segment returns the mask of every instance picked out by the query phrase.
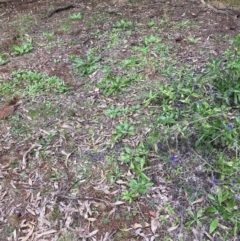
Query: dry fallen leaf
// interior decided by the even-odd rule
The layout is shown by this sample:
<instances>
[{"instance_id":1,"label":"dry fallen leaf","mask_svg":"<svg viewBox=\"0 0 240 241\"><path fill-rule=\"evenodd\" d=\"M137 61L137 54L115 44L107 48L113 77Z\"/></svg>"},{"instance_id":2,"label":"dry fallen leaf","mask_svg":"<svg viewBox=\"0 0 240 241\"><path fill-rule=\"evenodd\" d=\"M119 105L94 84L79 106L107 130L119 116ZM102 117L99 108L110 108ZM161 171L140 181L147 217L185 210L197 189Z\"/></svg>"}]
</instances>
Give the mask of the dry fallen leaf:
<instances>
[{"instance_id":1,"label":"dry fallen leaf","mask_svg":"<svg viewBox=\"0 0 240 241\"><path fill-rule=\"evenodd\" d=\"M14 110L14 106L11 106L7 104L3 104L5 105L1 105L0 108L0 119L3 119L7 117L12 114Z\"/></svg>"},{"instance_id":2,"label":"dry fallen leaf","mask_svg":"<svg viewBox=\"0 0 240 241\"><path fill-rule=\"evenodd\" d=\"M138 223L134 223L134 224L130 226L134 229L142 228L142 225Z\"/></svg>"},{"instance_id":3,"label":"dry fallen leaf","mask_svg":"<svg viewBox=\"0 0 240 241\"><path fill-rule=\"evenodd\" d=\"M177 229L179 225L175 226L174 226L170 228L168 228L168 232L171 232Z\"/></svg>"},{"instance_id":4,"label":"dry fallen leaf","mask_svg":"<svg viewBox=\"0 0 240 241\"><path fill-rule=\"evenodd\" d=\"M156 212L155 211L151 211L150 209L149 213L152 217L156 217Z\"/></svg>"},{"instance_id":5,"label":"dry fallen leaf","mask_svg":"<svg viewBox=\"0 0 240 241\"><path fill-rule=\"evenodd\" d=\"M18 97L14 97L13 99L8 102L1 105L0 106L0 119L4 119L10 115L14 112L17 106L16 105L19 100L19 98Z\"/></svg>"},{"instance_id":6,"label":"dry fallen leaf","mask_svg":"<svg viewBox=\"0 0 240 241\"><path fill-rule=\"evenodd\" d=\"M198 199L191 203L194 204L192 205L202 202L204 200L204 196Z\"/></svg>"},{"instance_id":7,"label":"dry fallen leaf","mask_svg":"<svg viewBox=\"0 0 240 241\"><path fill-rule=\"evenodd\" d=\"M155 218L152 217L151 220L151 230L153 234L155 234L157 230L157 229L159 226L159 221Z\"/></svg>"}]
</instances>

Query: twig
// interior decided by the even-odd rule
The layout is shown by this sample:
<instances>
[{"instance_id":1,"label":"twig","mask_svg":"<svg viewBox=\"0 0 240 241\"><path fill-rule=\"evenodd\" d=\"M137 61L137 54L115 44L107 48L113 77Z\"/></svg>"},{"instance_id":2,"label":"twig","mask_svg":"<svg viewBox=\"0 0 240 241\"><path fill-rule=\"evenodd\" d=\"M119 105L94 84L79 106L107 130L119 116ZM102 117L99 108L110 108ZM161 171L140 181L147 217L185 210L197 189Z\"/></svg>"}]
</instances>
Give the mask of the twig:
<instances>
[{"instance_id":1,"label":"twig","mask_svg":"<svg viewBox=\"0 0 240 241\"><path fill-rule=\"evenodd\" d=\"M105 200L97 198L91 197L88 198L88 197L85 198L77 196L75 197L68 196L62 195L57 195L60 197L72 200L77 200L88 201L86 200L94 201L98 201L103 202L108 205L112 205L111 206L113 205L109 202Z\"/></svg>"},{"instance_id":2,"label":"twig","mask_svg":"<svg viewBox=\"0 0 240 241\"><path fill-rule=\"evenodd\" d=\"M145 217L142 212L138 202L137 203L138 209L144 221L145 219L146 221Z\"/></svg>"},{"instance_id":3,"label":"twig","mask_svg":"<svg viewBox=\"0 0 240 241\"><path fill-rule=\"evenodd\" d=\"M234 16L238 17L240 16L240 12L238 11L226 8L227 9L219 9L205 2L205 0L200 0L201 3L206 6L210 9L219 14L223 14L228 16L231 15L229 16Z\"/></svg>"}]
</instances>

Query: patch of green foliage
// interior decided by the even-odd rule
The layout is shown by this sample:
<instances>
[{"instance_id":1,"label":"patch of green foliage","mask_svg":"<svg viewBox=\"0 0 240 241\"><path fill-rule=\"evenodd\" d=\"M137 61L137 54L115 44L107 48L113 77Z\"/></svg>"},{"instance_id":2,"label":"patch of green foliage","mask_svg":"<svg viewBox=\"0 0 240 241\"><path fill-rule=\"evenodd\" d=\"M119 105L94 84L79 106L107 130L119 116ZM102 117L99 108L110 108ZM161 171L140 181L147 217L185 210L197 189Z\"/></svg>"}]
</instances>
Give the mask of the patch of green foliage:
<instances>
[{"instance_id":1,"label":"patch of green foliage","mask_svg":"<svg viewBox=\"0 0 240 241\"><path fill-rule=\"evenodd\" d=\"M240 118L239 114L240 100L240 37L239 35L234 38L232 46L225 52L223 58L219 60L214 59L208 65L207 70L204 74L197 76L190 74L189 71L181 71L178 80L165 83L161 83L157 84L157 90L150 90L144 102L145 107L153 105L158 107L158 114L155 114L156 121L153 130L150 134L148 140L154 147L156 153L165 146L169 146L172 140L180 141L182 145L188 145L191 141L191 148L196 150L200 153L206 149L215 154L215 160L208 167L214 174L217 178L212 181L216 187L216 193L208 195L210 205L206 208L202 208L196 211L189 210L188 214L189 218L185 225L189 228L194 225L202 226L203 221L209 223L209 233L212 234L216 231L223 220L233 227L231 234L235 236L240 232L240 212L238 207L239 203L236 198L238 191L240 181L239 174L240 163L239 152L240 140L239 136L240 130ZM169 159L173 162L177 162L177 156L173 156ZM167 76L173 76L171 72L162 71ZM178 73L174 71L175 76Z\"/></svg>"},{"instance_id":2,"label":"patch of green foliage","mask_svg":"<svg viewBox=\"0 0 240 241\"><path fill-rule=\"evenodd\" d=\"M82 19L82 15L79 11L79 13L75 13L70 15L69 18L71 21L80 20Z\"/></svg>"},{"instance_id":3,"label":"patch of green foliage","mask_svg":"<svg viewBox=\"0 0 240 241\"><path fill-rule=\"evenodd\" d=\"M32 51L33 49L32 40L29 40L21 45L13 45L13 50L12 54L17 56L22 55L23 55Z\"/></svg>"},{"instance_id":4,"label":"patch of green foliage","mask_svg":"<svg viewBox=\"0 0 240 241\"><path fill-rule=\"evenodd\" d=\"M74 69L77 71L75 72L80 72L82 76L89 75L93 73L95 71L101 67L100 63L101 57L100 55L96 57L91 54L87 54L85 58L78 57L73 55L73 56L70 57L70 59L73 63L74 65Z\"/></svg>"},{"instance_id":5,"label":"patch of green foliage","mask_svg":"<svg viewBox=\"0 0 240 241\"><path fill-rule=\"evenodd\" d=\"M146 194L147 190L147 188L153 185L145 174L144 172L148 169L147 164L147 155L149 151L141 142L136 148L126 147L125 146L125 151L120 154L120 156L119 160L123 163L128 164L130 168L130 171L134 173L136 178L128 180L127 186L129 187L128 189L123 191L122 194L122 199L131 203L133 199L140 195Z\"/></svg>"},{"instance_id":6,"label":"patch of green foliage","mask_svg":"<svg viewBox=\"0 0 240 241\"><path fill-rule=\"evenodd\" d=\"M118 21L114 24L113 25L114 28L121 29L126 29L133 25L134 24L130 21L123 19L122 19Z\"/></svg>"},{"instance_id":7,"label":"patch of green foliage","mask_svg":"<svg viewBox=\"0 0 240 241\"><path fill-rule=\"evenodd\" d=\"M105 110L104 114L107 116L111 117L109 118L114 118L118 116L122 116L124 114L130 114L130 115L135 112L139 112L139 111L141 107L139 104L135 106L130 107L128 106L125 107L121 106L116 106L112 104L107 110Z\"/></svg>"},{"instance_id":8,"label":"patch of green foliage","mask_svg":"<svg viewBox=\"0 0 240 241\"><path fill-rule=\"evenodd\" d=\"M22 70L12 71L12 79L8 81L4 80L0 80L1 85L0 86L0 94L13 94L28 95L32 96L35 95L49 92L58 93L62 93L67 92L68 88L64 82L59 78L55 76L51 76L35 71Z\"/></svg>"},{"instance_id":9,"label":"patch of green foliage","mask_svg":"<svg viewBox=\"0 0 240 241\"><path fill-rule=\"evenodd\" d=\"M131 83L131 79L128 78L124 76L117 76L107 75L106 77L101 80L97 86L100 90L102 90L104 95L109 96L113 94L113 93L117 93L119 92L125 87Z\"/></svg>"}]
</instances>

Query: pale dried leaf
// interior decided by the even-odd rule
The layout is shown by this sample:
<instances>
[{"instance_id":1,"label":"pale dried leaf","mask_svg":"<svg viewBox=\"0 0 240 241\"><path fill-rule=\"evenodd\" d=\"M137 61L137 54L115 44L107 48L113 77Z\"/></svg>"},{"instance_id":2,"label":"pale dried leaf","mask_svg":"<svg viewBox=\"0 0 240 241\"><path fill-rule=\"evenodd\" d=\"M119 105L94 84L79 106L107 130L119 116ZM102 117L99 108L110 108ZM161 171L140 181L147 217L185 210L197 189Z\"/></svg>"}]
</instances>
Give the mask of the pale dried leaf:
<instances>
[{"instance_id":1,"label":"pale dried leaf","mask_svg":"<svg viewBox=\"0 0 240 241\"><path fill-rule=\"evenodd\" d=\"M114 203L111 204L115 206L124 204L126 203L122 201L118 201Z\"/></svg>"},{"instance_id":2,"label":"pale dried leaf","mask_svg":"<svg viewBox=\"0 0 240 241\"><path fill-rule=\"evenodd\" d=\"M37 235L36 238L37 239L43 236L55 233L58 231L56 230L52 230L54 229L50 230L44 232Z\"/></svg>"},{"instance_id":3,"label":"pale dried leaf","mask_svg":"<svg viewBox=\"0 0 240 241\"><path fill-rule=\"evenodd\" d=\"M153 234L155 234L159 226L159 222L158 219L152 217L151 220L151 230Z\"/></svg>"},{"instance_id":4,"label":"pale dried leaf","mask_svg":"<svg viewBox=\"0 0 240 241\"><path fill-rule=\"evenodd\" d=\"M192 205L199 203L200 203L204 200L204 196L202 196L202 197L198 199L193 202L192 201Z\"/></svg>"},{"instance_id":5,"label":"pale dried leaf","mask_svg":"<svg viewBox=\"0 0 240 241\"><path fill-rule=\"evenodd\" d=\"M115 213L116 209L114 207L108 214L108 218L113 214Z\"/></svg>"},{"instance_id":6,"label":"pale dried leaf","mask_svg":"<svg viewBox=\"0 0 240 241\"><path fill-rule=\"evenodd\" d=\"M97 233L98 233L98 230L95 230L93 231L86 236L88 238L92 237L93 236Z\"/></svg>"},{"instance_id":7,"label":"pale dried leaf","mask_svg":"<svg viewBox=\"0 0 240 241\"><path fill-rule=\"evenodd\" d=\"M73 221L72 217L70 216L68 216L66 221L65 222L66 229L67 227L68 229Z\"/></svg>"},{"instance_id":8,"label":"pale dried leaf","mask_svg":"<svg viewBox=\"0 0 240 241\"><path fill-rule=\"evenodd\" d=\"M174 226L170 228L168 228L168 232L171 232L177 229L179 225L175 226Z\"/></svg>"},{"instance_id":9,"label":"pale dried leaf","mask_svg":"<svg viewBox=\"0 0 240 241\"><path fill-rule=\"evenodd\" d=\"M141 224L137 223L134 223L134 224L130 226L134 229L143 228Z\"/></svg>"},{"instance_id":10,"label":"pale dried leaf","mask_svg":"<svg viewBox=\"0 0 240 241\"><path fill-rule=\"evenodd\" d=\"M127 182L120 179L116 181L116 183L122 185L126 185L127 183Z\"/></svg>"},{"instance_id":11,"label":"pale dried leaf","mask_svg":"<svg viewBox=\"0 0 240 241\"><path fill-rule=\"evenodd\" d=\"M97 220L96 218L88 218L86 219L90 222L93 222Z\"/></svg>"}]
</instances>

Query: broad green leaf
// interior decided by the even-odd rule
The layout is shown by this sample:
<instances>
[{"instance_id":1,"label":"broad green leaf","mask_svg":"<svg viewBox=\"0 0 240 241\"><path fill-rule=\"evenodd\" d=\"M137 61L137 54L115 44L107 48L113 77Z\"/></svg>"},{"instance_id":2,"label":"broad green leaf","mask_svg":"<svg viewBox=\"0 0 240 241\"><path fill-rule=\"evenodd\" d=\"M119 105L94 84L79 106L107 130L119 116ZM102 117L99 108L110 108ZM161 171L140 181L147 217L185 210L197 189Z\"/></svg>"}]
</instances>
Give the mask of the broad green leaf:
<instances>
[{"instance_id":1,"label":"broad green leaf","mask_svg":"<svg viewBox=\"0 0 240 241\"><path fill-rule=\"evenodd\" d=\"M197 218L198 218L202 217L203 211L203 209L199 209L201 210L198 210L197 214Z\"/></svg>"},{"instance_id":2,"label":"broad green leaf","mask_svg":"<svg viewBox=\"0 0 240 241\"><path fill-rule=\"evenodd\" d=\"M214 232L218 226L219 220L218 219L214 219L211 223L210 225L209 232L210 234Z\"/></svg>"},{"instance_id":3,"label":"broad green leaf","mask_svg":"<svg viewBox=\"0 0 240 241\"><path fill-rule=\"evenodd\" d=\"M207 207L205 210L206 212L211 213L215 213L216 211L216 209L214 207L210 206L211 207Z\"/></svg>"}]
</instances>

